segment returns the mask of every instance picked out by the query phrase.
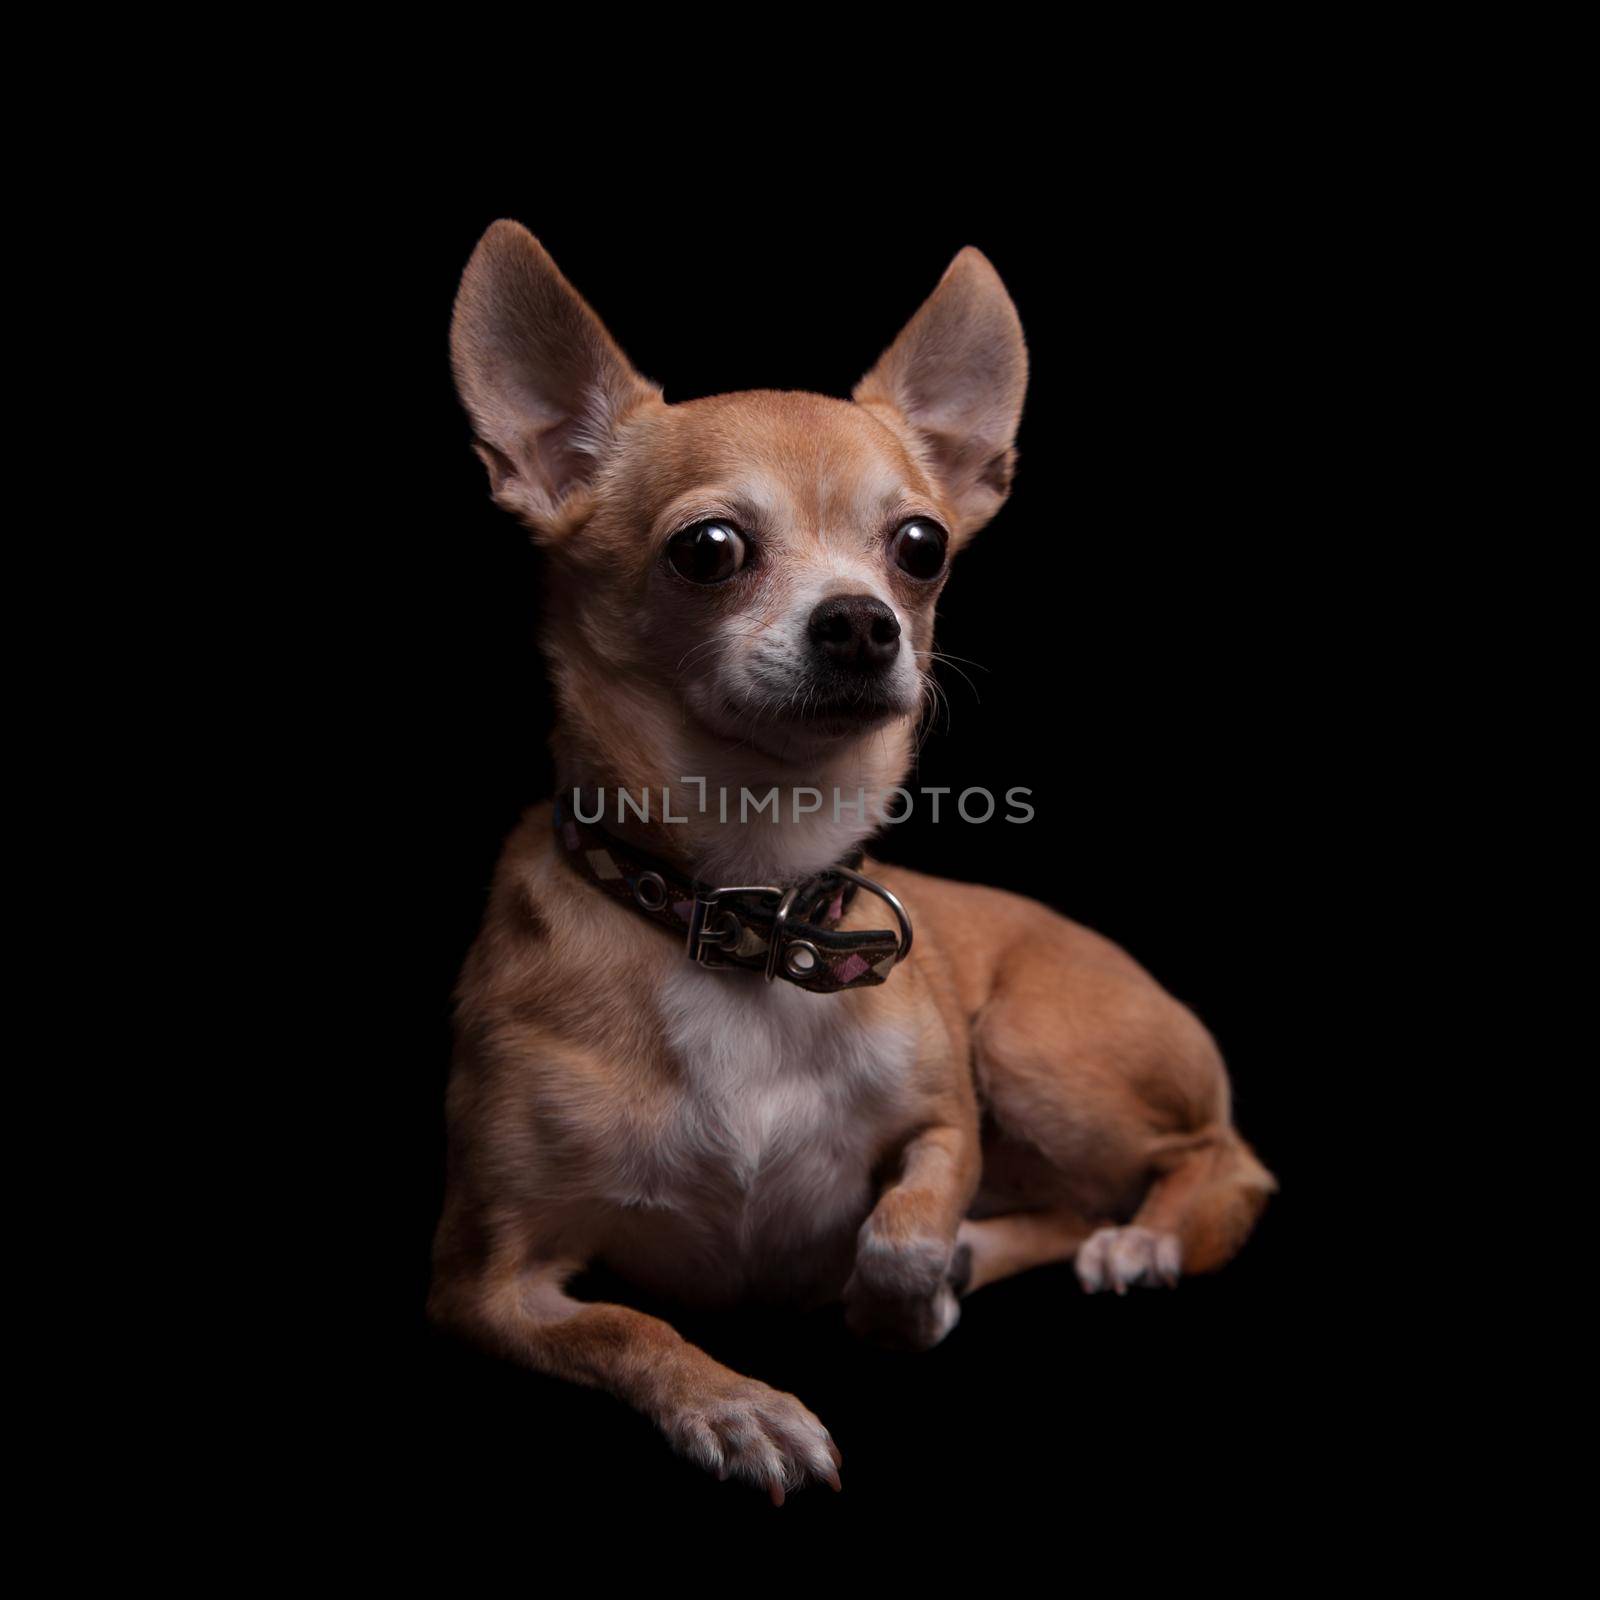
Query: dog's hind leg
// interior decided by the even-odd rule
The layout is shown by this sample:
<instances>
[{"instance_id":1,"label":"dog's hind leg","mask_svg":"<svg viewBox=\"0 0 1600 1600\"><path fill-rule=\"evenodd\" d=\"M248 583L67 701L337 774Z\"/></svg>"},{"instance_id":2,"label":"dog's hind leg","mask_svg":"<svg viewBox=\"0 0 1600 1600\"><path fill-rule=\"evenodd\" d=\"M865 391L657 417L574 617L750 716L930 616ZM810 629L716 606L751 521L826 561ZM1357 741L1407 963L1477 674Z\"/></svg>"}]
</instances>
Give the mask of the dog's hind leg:
<instances>
[{"instance_id":1,"label":"dog's hind leg","mask_svg":"<svg viewBox=\"0 0 1600 1600\"><path fill-rule=\"evenodd\" d=\"M969 1294L989 1284L1030 1269L1069 1260L1094 1232L1093 1225L1071 1210L1013 1212L977 1220L967 1219L960 1226L951 1277L952 1286L959 1295Z\"/></svg>"},{"instance_id":2,"label":"dog's hind leg","mask_svg":"<svg viewBox=\"0 0 1600 1600\"><path fill-rule=\"evenodd\" d=\"M1199 1021L1121 953L1085 931L1043 914L1027 940L1012 951L974 1029L974 1065L990 1133L985 1137L982 1211L1006 1226L974 1235L974 1268L992 1277L1046 1262L1075 1259L1079 1279L1088 1291L1176 1283L1180 1274L1213 1271L1237 1253L1276 1184L1232 1126L1230 1085L1218 1047ZM1075 1239L1073 1219L1088 1220Z\"/></svg>"},{"instance_id":3,"label":"dog's hind leg","mask_svg":"<svg viewBox=\"0 0 1600 1600\"><path fill-rule=\"evenodd\" d=\"M1076 1251L1076 1270L1083 1287L1090 1292L1109 1289L1121 1294L1134 1284L1175 1284L1181 1272L1191 1274L1213 1271L1228 1263L1241 1247L1278 1184L1230 1126L1176 1141L1157 1157L1158 1174L1128 1225L1099 1228Z\"/></svg>"},{"instance_id":4,"label":"dog's hind leg","mask_svg":"<svg viewBox=\"0 0 1600 1600\"><path fill-rule=\"evenodd\" d=\"M1230 1128L1188 1139L1159 1158L1162 1169L1126 1226L1099 1226L1071 1207L1011 1212L962 1222L952 1267L952 1287L962 1295L1035 1267L1075 1260L1079 1280L1089 1293L1109 1288L1120 1294L1135 1284L1172 1286L1181 1274L1218 1270L1238 1252L1278 1184L1234 1131Z\"/></svg>"}]
</instances>

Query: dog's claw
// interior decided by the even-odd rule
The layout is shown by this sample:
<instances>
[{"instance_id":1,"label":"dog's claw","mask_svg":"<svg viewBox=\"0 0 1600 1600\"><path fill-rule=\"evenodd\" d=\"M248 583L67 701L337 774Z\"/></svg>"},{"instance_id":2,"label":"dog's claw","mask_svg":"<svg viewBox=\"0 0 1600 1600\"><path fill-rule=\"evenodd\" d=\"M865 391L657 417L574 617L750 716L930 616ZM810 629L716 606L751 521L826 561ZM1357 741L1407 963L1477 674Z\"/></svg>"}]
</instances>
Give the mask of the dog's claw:
<instances>
[{"instance_id":1,"label":"dog's claw","mask_svg":"<svg viewBox=\"0 0 1600 1600\"><path fill-rule=\"evenodd\" d=\"M1082 1245L1076 1259L1076 1272L1085 1291L1092 1293L1109 1289L1123 1297L1133 1285L1175 1287L1181 1271L1181 1244L1176 1235L1136 1226L1101 1228Z\"/></svg>"},{"instance_id":2,"label":"dog's claw","mask_svg":"<svg viewBox=\"0 0 1600 1600\"><path fill-rule=\"evenodd\" d=\"M754 1380L730 1376L683 1409L662 1419L664 1430L673 1447L721 1480L739 1479L765 1491L774 1507L782 1507L789 1492L814 1479L838 1486L839 1453L823 1425L797 1398Z\"/></svg>"}]
</instances>

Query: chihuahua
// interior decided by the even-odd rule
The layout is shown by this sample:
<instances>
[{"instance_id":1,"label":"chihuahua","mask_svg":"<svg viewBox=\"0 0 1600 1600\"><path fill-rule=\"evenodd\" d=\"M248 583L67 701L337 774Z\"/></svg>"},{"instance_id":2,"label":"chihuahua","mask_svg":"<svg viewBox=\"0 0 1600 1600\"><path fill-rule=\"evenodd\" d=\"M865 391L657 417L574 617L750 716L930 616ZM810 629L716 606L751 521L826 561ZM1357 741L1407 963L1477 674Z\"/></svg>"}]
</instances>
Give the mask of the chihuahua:
<instances>
[{"instance_id":1,"label":"chihuahua","mask_svg":"<svg viewBox=\"0 0 1600 1600\"><path fill-rule=\"evenodd\" d=\"M504 220L489 228L465 269L451 325L454 374L496 502L522 520L550 559L544 640L558 713L552 741L561 798L528 813L506 843L458 991L458 1044L448 1092L448 1178L429 1305L435 1320L536 1371L607 1390L653 1419L675 1450L713 1472L783 1495L814 1478L839 1488L840 1452L800 1399L729 1369L649 1314L568 1294L571 1279L591 1263L649 1293L706 1306L760 1298L842 1306L852 1331L901 1348L928 1349L951 1333L964 1295L1024 1269L1071 1260L1086 1292L1164 1285L1223 1265L1243 1244L1276 1182L1232 1127L1228 1075L1208 1031L1118 947L1020 896L863 861L859 850L908 767L929 686L934 608L954 557L1007 499L1028 365L1019 316L989 260L968 247L847 401L798 392L752 391L671 404L638 374L532 234Z\"/></svg>"}]
</instances>

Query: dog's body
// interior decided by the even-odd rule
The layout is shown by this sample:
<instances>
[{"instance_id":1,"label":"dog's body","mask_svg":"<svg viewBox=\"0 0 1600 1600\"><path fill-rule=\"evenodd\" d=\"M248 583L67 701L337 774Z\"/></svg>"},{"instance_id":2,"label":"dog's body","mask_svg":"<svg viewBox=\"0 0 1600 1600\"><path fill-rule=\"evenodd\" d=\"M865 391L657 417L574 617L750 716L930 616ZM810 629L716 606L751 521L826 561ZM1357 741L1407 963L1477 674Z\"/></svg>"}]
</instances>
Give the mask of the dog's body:
<instances>
[{"instance_id":1,"label":"dog's body","mask_svg":"<svg viewBox=\"0 0 1600 1600\"><path fill-rule=\"evenodd\" d=\"M1209 1035L1129 958L1105 940L1020 897L865 863L910 911L915 945L884 984L823 995L686 960L684 947L574 872L542 807L509 840L459 992L459 1052L450 1090L450 1184L436 1249L434 1315L539 1370L603 1387L645 1410L685 1455L782 1493L812 1475L837 1483L838 1451L800 1402L722 1367L654 1317L570 1299L563 1285L587 1262L681 1301L839 1300L856 1330L914 1349L937 1343L958 1320L958 1296L1027 1267L1074 1258L1086 1289L1123 1288L1221 1266L1245 1239L1273 1182L1231 1127L1226 1073ZM906 772L944 561L1005 499L1026 363L1013 309L988 263L968 250L850 402L762 392L668 406L636 376L530 235L504 222L487 234L463 282L454 335L457 375L496 493L553 551L547 639L560 713L555 745L562 788L676 793L691 774L712 794L797 786L879 798ZM678 822L629 817L616 833L705 883L789 885L829 869L871 830L870 807L723 821L715 804ZM882 905L863 893L843 913L843 930L882 925Z\"/></svg>"}]
</instances>

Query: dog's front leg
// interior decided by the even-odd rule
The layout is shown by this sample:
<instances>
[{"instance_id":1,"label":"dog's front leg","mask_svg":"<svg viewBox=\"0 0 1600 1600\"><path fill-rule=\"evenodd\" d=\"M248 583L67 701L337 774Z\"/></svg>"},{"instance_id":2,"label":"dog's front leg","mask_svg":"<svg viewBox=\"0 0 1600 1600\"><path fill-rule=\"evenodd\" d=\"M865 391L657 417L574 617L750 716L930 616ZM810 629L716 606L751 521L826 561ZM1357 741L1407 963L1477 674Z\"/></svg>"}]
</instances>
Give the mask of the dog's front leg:
<instances>
[{"instance_id":1,"label":"dog's front leg","mask_svg":"<svg viewBox=\"0 0 1600 1600\"><path fill-rule=\"evenodd\" d=\"M941 1341L959 1319L958 1284L952 1284L952 1266L958 1229L976 1185L981 1160L975 1127L963 1119L918 1132L904 1147L897 1177L884 1191L858 1234L855 1267L844 1291L847 1323L855 1333L898 1348L927 1349Z\"/></svg>"},{"instance_id":2,"label":"dog's front leg","mask_svg":"<svg viewBox=\"0 0 1600 1600\"><path fill-rule=\"evenodd\" d=\"M812 1476L839 1489L840 1454L820 1421L795 1397L722 1366L659 1319L619 1305L576 1301L564 1293L563 1284L575 1267L540 1266L491 1286L476 1282L437 1283L429 1306L434 1317L496 1353L551 1376L602 1389L630 1404L657 1423L675 1450L723 1479L737 1476L766 1490L776 1506Z\"/></svg>"}]
</instances>

